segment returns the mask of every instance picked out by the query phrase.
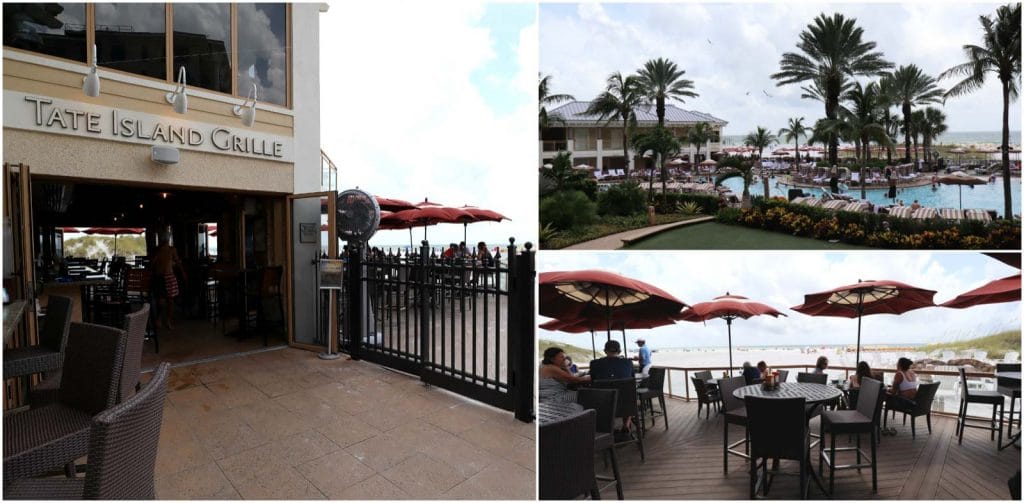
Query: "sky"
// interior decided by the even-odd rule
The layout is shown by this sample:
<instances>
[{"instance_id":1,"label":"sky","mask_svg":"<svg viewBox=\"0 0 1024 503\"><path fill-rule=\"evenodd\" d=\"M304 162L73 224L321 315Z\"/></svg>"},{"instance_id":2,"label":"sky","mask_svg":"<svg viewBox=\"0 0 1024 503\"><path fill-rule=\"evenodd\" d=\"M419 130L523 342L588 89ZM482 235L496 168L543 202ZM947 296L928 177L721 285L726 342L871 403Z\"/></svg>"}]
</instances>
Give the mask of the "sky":
<instances>
[{"instance_id":1,"label":"sky","mask_svg":"<svg viewBox=\"0 0 1024 503\"><path fill-rule=\"evenodd\" d=\"M604 269L647 282L666 291L687 304L709 301L727 292L770 305L788 316L777 318L762 316L733 322L733 345L801 345L856 344L857 319L808 316L789 309L803 303L805 294L821 292L863 280L894 280L937 291L935 303L942 303L990 281L1016 274L1018 270L979 253L957 252L880 252L833 253L813 252L594 252L590 253L541 253L537 259L537 273L566 270ZM1016 302L977 306L968 309L924 308L897 315L871 315L863 318L862 344L926 343L964 339L1021 327L1021 305ZM629 341L643 335L651 348L727 346L727 326L723 320L710 320L704 324L685 322L649 330L627 331ZM537 329L537 337L586 346L589 334L568 334ZM541 324L549 318L539 317Z\"/></svg>"},{"instance_id":2,"label":"sky","mask_svg":"<svg viewBox=\"0 0 1024 503\"><path fill-rule=\"evenodd\" d=\"M791 117L805 117L808 124L824 116L824 104L800 98L800 85L776 86L770 75L778 71L782 53L795 52L799 34L818 14L838 12L857 19L857 25L864 29L864 40L875 41L888 60L898 65L914 63L932 77L965 60L962 45L982 43L978 15L994 13L998 3L968 3L934 2L871 3L762 2L756 3L542 4L539 11L540 39L540 73L552 76L552 93L568 93L580 100L590 100L604 90L606 77L616 71L631 75L648 60L664 56L686 71L684 78L692 80L699 96L674 105L708 113L729 122L725 135L745 134L762 125L776 132ZM947 100L944 107L950 132L997 131L1001 128L1002 99L998 80L993 76L982 89L964 97ZM1020 131L1020 102L1010 106L1010 129ZM941 87L950 87L955 79L940 81Z\"/></svg>"},{"instance_id":3,"label":"sky","mask_svg":"<svg viewBox=\"0 0 1024 503\"><path fill-rule=\"evenodd\" d=\"M321 143L339 170L338 190L358 187L373 194L415 202L429 200L452 206L471 205L498 211L511 219L500 223L475 223L466 229L470 243L507 244L511 236L521 245L528 241L536 243L537 186L536 175L524 167L533 165L536 158L537 8L535 3L505 4L414 2L336 2L320 18L321 54ZM463 225L443 224L427 228L427 237L433 246L463 241ZM409 231L379 231L370 245L408 245ZM423 228L412 231L416 245L423 239Z\"/></svg>"}]
</instances>

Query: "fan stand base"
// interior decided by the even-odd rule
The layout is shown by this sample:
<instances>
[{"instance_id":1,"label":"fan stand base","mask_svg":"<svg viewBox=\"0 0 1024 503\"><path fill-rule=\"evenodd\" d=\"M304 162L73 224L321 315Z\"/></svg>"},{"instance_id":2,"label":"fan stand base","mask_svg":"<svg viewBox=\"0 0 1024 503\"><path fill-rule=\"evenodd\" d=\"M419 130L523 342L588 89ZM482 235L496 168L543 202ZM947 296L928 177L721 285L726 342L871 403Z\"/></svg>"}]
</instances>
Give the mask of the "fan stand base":
<instances>
[{"instance_id":1,"label":"fan stand base","mask_svg":"<svg viewBox=\"0 0 1024 503\"><path fill-rule=\"evenodd\" d=\"M339 353L330 353L324 352L318 354L318 358L319 358L323 360L335 360L339 358L340 358L341 354Z\"/></svg>"}]
</instances>

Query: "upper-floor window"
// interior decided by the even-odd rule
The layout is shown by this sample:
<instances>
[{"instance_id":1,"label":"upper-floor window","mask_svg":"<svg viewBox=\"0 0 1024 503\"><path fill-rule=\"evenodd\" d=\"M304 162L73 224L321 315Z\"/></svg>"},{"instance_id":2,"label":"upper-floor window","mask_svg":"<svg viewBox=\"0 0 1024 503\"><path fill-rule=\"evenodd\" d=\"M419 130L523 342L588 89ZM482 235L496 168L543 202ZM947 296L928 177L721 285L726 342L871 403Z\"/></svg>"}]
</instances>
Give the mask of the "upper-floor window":
<instances>
[{"instance_id":1,"label":"upper-floor window","mask_svg":"<svg viewBox=\"0 0 1024 503\"><path fill-rule=\"evenodd\" d=\"M188 86L243 97L249 95L253 82L257 85L259 102L285 106L289 104L288 4L172 3L112 3L78 4L37 3L33 4L4 4L4 45L86 63L90 54L87 42L91 35L95 41L99 66L171 82L177 80L179 68L185 67Z\"/></svg>"},{"instance_id":2,"label":"upper-floor window","mask_svg":"<svg viewBox=\"0 0 1024 503\"><path fill-rule=\"evenodd\" d=\"M3 44L9 46L82 62L86 62L86 4L58 3L4 3L3 8Z\"/></svg>"},{"instance_id":3,"label":"upper-floor window","mask_svg":"<svg viewBox=\"0 0 1024 503\"><path fill-rule=\"evenodd\" d=\"M224 3L183 3L172 4L174 67L175 73L180 66L186 67L188 84L224 93L231 93L232 76L231 65L231 5ZM243 88L239 86L239 94L245 94Z\"/></svg>"},{"instance_id":4,"label":"upper-floor window","mask_svg":"<svg viewBox=\"0 0 1024 503\"><path fill-rule=\"evenodd\" d=\"M260 100L283 105L287 103L287 26L286 9L284 4L261 4L238 4L238 41L239 47L237 77L239 94L245 94L251 87L251 83L255 82L260 92Z\"/></svg>"}]
</instances>

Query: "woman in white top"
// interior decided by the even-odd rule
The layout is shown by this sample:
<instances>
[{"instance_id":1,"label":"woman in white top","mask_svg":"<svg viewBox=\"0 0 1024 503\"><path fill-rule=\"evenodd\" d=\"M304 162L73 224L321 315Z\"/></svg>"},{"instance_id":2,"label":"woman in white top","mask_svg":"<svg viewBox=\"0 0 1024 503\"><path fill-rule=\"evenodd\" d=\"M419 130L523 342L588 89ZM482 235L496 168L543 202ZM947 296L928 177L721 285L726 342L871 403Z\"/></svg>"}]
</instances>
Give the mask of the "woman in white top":
<instances>
[{"instance_id":1,"label":"woman in white top","mask_svg":"<svg viewBox=\"0 0 1024 503\"><path fill-rule=\"evenodd\" d=\"M902 357L898 360L896 372L890 393L892 395L898 396L912 400L916 395L918 384L917 375L910 369L912 362L909 358Z\"/></svg>"}]
</instances>

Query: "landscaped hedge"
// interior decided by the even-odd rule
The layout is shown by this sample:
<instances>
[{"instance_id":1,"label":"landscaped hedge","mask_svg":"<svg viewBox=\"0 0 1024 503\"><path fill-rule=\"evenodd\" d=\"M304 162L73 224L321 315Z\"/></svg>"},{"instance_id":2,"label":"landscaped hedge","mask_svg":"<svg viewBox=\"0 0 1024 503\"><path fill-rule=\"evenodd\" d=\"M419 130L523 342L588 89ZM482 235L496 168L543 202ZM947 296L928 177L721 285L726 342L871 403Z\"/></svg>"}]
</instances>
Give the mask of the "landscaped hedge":
<instances>
[{"instance_id":1,"label":"landscaped hedge","mask_svg":"<svg viewBox=\"0 0 1024 503\"><path fill-rule=\"evenodd\" d=\"M701 213L707 215L714 215L720 210L720 199L717 195L696 194L674 193L669 193L656 196L654 202L655 208L657 213L662 214L675 213L679 204L686 202L696 202L701 208Z\"/></svg>"},{"instance_id":2,"label":"landscaped hedge","mask_svg":"<svg viewBox=\"0 0 1024 503\"><path fill-rule=\"evenodd\" d=\"M588 198L586 194L577 190L568 190L557 192L540 200L539 207L540 222L542 226L550 223L555 229L566 230L586 226L593 222L596 217L596 204Z\"/></svg>"},{"instance_id":3,"label":"landscaped hedge","mask_svg":"<svg viewBox=\"0 0 1024 503\"><path fill-rule=\"evenodd\" d=\"M602 216L632 216L646 213L647 199L646 191L635 182L612 185L607 191L598 194L597 203L597 213Z\"/></svg>"},{"instance_id":4,"label":"landscaped hedge","mask_svg":"<svg viewBox=\"0 0 1024 503\"><path fill-rule=\"evenodd\" d=\"M722 223L740 225L825 240L838 240L852 244L884 248L935 249L1020 249L1020 222L1000 220L989 223L967 220L958 222L941 219L904 219L879 214L836 211L773 200L766 201L756 197L750 210L725 208L719 211L717 218Z\"/></svg>"}]
</instances>

